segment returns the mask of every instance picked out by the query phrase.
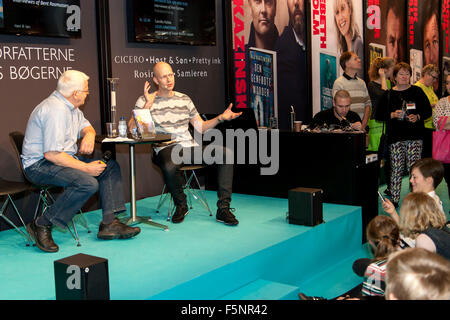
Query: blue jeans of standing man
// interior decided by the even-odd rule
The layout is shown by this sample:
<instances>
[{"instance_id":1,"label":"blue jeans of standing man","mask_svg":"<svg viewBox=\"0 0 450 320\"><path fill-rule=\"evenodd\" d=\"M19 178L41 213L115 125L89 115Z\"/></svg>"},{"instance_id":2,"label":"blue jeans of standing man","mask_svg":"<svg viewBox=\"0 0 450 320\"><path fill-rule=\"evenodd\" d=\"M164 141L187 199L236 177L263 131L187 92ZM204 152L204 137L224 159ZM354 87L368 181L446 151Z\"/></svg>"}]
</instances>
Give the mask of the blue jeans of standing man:
<instances>
[{"instance_id":1,"label":"blue jeans of standing man","mask_svg":"<svg viewBox=\"0 0 450 320\"><path fill-rule=\"evenodd\" d=\"M31 181L40 185L47 185L63 187L64 191L48 209L44 213L45 218L53 224L62 228L65 228L75 215L92 195L99 191L103 216L104 214L117 214L126 210L123 189L121 173L119 164L115 160L110 160L101 175L94 177L79 170L67 167L59 166L49 161L44 158L25 169L26 173ZM82 157L78 157L79 160L87 163L99 160L87 159Z\"/></svg>"}]
</instances>

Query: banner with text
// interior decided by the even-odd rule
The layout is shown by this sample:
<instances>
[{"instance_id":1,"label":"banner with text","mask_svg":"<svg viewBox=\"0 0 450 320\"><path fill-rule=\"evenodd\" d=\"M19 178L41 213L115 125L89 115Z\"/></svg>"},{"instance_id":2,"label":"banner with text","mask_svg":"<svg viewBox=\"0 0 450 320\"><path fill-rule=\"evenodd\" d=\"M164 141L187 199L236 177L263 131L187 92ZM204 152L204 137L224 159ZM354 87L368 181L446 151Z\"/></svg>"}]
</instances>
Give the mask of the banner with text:
<instances>
[{"instance_id":1,"label":"banner with text","mask_svg":"<svg viewBox=\"0 0 450 320\"><path fill-rule=\"evenodd\" d=\"M337 77L343 74L343 70L339 65L339 59L341 54L346 51L353 51L358 55L361 61L361 69L357 72L358 77L365 79L364 70L364 58L363 19L362 1L354 0L335 0L331 1L315 0L311 0L311 26L312 78L313 114L332 107L332 90L333 84Z\"/></svg>"}]
</instances>

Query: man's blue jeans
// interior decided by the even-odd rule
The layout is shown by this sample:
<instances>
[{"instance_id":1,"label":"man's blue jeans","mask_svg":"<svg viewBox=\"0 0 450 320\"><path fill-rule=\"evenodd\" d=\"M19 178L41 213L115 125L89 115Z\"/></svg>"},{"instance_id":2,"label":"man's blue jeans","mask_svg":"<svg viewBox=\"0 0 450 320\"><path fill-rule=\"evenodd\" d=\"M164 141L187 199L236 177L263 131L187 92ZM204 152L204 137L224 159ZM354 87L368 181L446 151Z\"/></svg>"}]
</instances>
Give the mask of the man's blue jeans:
<instances>
[{"instance_id":1,"label":"man's blue jeans","mask_svg":"<svg viewBox=\"0 0 450 320\"><path fill-rule=\"evenodd\" d=\"M123 189L121 173L119 164L115 160L110 160L101 175L94 177L76 169L56 165L46 159L42 159L25 169L26 173L31 181L39 185L49 185L63 187L64 191L56 200L44 213L45 217L53 224L62 228L65 228L75 215L92 195L99 191L103 216L104 214L117 214L126 210ZM87 163L99 160L87 159L78 156L79 160Z\"/></svg>"}]
</instances>

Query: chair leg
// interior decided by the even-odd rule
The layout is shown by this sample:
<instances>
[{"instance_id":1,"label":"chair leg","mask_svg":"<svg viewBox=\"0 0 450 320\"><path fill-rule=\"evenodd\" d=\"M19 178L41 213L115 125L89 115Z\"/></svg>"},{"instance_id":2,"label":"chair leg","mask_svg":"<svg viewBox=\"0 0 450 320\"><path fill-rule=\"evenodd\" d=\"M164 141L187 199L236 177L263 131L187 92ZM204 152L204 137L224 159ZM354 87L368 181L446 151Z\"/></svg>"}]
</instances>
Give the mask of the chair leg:
<instances>
[{"instance_id":1,"label":"chair leg","mask_svg":"<svg viewBox=\"0 0 450 320\"><path fill-rule=\"evenodd\" d=\"M21 216L10 195L8 195L1 209L0 213L0 217L1 217L11 226L23 236L25 237L27 242L26 246L30 246L30 243L34 243L30 236L19 228L8 218L4 215L4 211L7 207L8 202L11 202L17 215L25 229L25 225L23 220Z\"/></svg>"},{"instance_id":2,"label":"chair leg","mask_svg":"<svg viewBox=\"0 0 450 320\"><path fill-rule=\"evenodd\" d=\"M192 171L191 179L192 177L194 178L198 188L199 192L199 193L193 189L192 188L188 189L192 192L193 190L193 194L197 195L199 201L200 201L210 214L211 217L212 215L212 213L209 206L205 196L200 186L200 184L196 174L195 175L195 171Z\"/></svg>"},{"instance_id":3,"label":"chair leg","mask_svg":"<svg viewBox=\"0 0 450 320\"><path fill-rule=\"evenodd\" d=\"M91 231L88 225L86 218L85 218L84 214L80 208L79 212L79 216L81 221L80 221L82 226L87 229L87 232L90 233L91 233Z\"/></svg>"},{"instance_id":4,"label":"chair leg","mask_svg":"<svg viewBox=\"0 0 450 320\"><path fill-rule=\"evenodd\" d=\"M163 204L164 204L167 199L168 196L170 196L170 194L169 192L165 193L164 192L166 188L166 185L164 184L160 197L158 203L156 210L157 213L159 213L159 210Z\"/></svg>"},{"instance_id":5,"label":"chair leg","mask_svg":"<svg viewBox=\"0 0 450 320\"><path fill-rule=\"evenodd\" d=\"M190 184L192 179L192 175L194 171L192 170L191 176L190 176L188 180L186 171L184 171L184 177L186 182L184 186L183 185L183 190L188 189L189 191L190 187ZM189 208L191 209L193 208L192 204L192 200L191 193L188 192L187 195L187 203Z\"/></svg>"},{"instance_id":6,"label":"chair leg","mask_svg":"<svg viewBox=\"0 0 450 320\"><path fill-rule=\"evenodd\" d=\"M72 218L72 225L74 232L73 234L69 226L67 226L68 229L72 236L75 240L77 242L77 246L79 247L81 246L79 238L77 231L77 228L76 228L74 220Z\"/></svg>"},{"instance_id":7,"label":"chair leg","mask_svg":"<svg viewBox=\"0 0 450 320\"><path fill-rule=\"evenodd\" d=\"M55 202L55 200L51 194L47 189L45 189L44 196L44 202L45 210L43 207L43 211L42 214L45 212L50 204ZM78 248L81 245L78 234L77 229L75 224L74 219L71 220L74 231L74 234L68 225L67 228L77 243ZM88 230L88 234L90 232L89 228L87 227ZM47 200L48 197L51 200ZM87 225L87 223L86 221L86 227ZM83 217L82 217L83 219L85 218Z\"/></svg>"}]
</instances>

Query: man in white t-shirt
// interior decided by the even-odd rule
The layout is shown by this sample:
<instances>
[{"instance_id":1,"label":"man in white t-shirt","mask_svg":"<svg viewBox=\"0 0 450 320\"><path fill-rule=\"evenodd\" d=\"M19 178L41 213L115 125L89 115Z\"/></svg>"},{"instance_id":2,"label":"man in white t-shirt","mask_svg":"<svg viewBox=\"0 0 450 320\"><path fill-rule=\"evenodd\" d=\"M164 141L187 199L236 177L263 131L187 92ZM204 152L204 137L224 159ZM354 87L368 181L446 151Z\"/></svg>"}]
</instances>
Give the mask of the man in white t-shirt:
<instances>
[{"instance_id":1,"label":"man in white t-shirt","mask_svg":"<svg viewBox=\"0 0 450 320\"><path fill-rule=\"evenodd\" d=\"M179 168L185 164L198 164L194 158L195 154L203 154L203 152L196 152L196 148L201 148L194 140L189 131L189 123L193 126L195 130L201 133L213 128L219 123L237 118L242 114L231 111L232 104L221 114L214 118L206 121L202 119L190 98L185 94L174 91L175 81L175 75L170 65L164 62L158 62L153 69L153 80L157 86L157 91L149 94L150 84L147 80L144 86L144 95L138 98L135 108L145 108L149 109L157 131L159 133L171 134L176 143L169 145L154 147L153 161L161 168L166 185L174 201L176 209L172 217L172 223L181 223L188 212L186 197L183 191L183 183ZM233 164L227 164L224 160L223 164L217 164L217 171L218 196L216 220L227 225L237 225L238 221L230 210L233 178ZM129 126L135 126L134 121L130 119ZM190 158L191 163L185 163L185 158ZM223 148L223 155L230 151ZM180 158L183 158L183 163L179 163ZM187 154L191 156L184 157Z\"/></svg>"}]
</instances>

